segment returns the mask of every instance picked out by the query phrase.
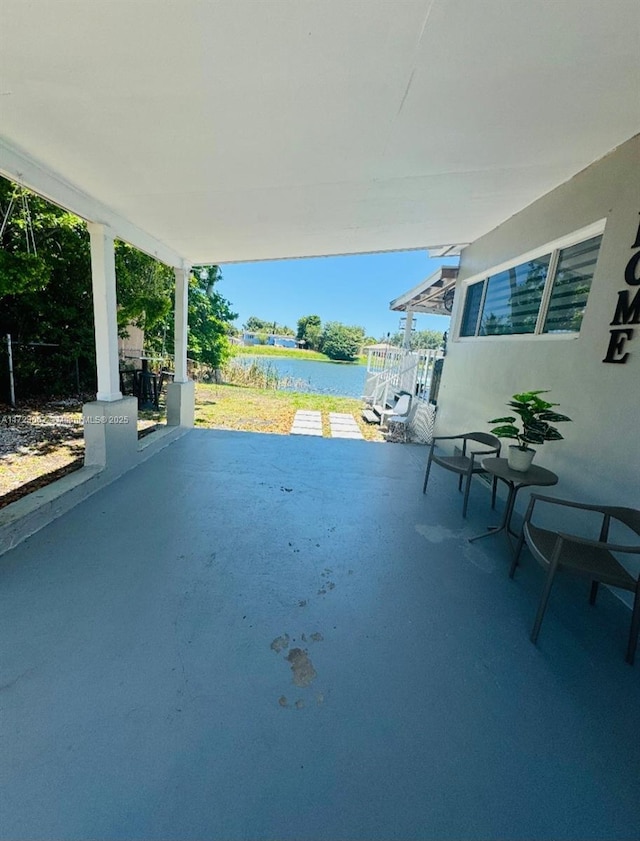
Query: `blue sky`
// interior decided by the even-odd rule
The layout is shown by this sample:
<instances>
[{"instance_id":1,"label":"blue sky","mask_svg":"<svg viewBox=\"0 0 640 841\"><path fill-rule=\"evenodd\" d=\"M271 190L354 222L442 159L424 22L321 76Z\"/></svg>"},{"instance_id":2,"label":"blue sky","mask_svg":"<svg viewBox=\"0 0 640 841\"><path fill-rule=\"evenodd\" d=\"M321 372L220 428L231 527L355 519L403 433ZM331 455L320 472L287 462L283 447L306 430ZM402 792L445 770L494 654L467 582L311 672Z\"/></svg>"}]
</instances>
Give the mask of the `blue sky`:
<instances>
[{"instance_id":1,"label":"blue sky","mask_svg":"<svg viewBox=\"0 0 640 841\"><path fill-rule=\"evenodd\" d=\"M328 257L221 265L223 279L215 289L231 302L233 311L238 313L236 324L240 327L252 315L296 329L298 319L304 315L317 314L323 321L339 321L348 325L359 325L365 328L366 334L378 338L398 331L400 313L391 312L388 307L391 300L405 292L443 265L455 265L458 259L441 260L429 259L426 251L407 251L342 257ZM418 315L417 330L429 329L448 330L449 319L441 316Z\"/></svg>"}]
</instances>

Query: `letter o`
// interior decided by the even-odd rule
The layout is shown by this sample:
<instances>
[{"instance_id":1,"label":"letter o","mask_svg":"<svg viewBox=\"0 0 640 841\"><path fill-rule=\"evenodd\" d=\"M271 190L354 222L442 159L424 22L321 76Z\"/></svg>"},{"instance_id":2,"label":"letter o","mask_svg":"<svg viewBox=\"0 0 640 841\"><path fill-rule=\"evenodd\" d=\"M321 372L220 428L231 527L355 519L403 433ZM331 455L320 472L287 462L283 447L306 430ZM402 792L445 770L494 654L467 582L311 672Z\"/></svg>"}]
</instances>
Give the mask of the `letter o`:
<instances>
[{"instance_id":1,"label":"letter o","mask_svg":"<svg viewBox=\"0 0 640 841\"><path fill-rule=\"evenodd\" d=\"M637 273L637 269L640 262L640 251L638 251L630 259L625 269L625 280L628 285L635 286L640 285L640 278Z\"/></svg>"}]
</instances>

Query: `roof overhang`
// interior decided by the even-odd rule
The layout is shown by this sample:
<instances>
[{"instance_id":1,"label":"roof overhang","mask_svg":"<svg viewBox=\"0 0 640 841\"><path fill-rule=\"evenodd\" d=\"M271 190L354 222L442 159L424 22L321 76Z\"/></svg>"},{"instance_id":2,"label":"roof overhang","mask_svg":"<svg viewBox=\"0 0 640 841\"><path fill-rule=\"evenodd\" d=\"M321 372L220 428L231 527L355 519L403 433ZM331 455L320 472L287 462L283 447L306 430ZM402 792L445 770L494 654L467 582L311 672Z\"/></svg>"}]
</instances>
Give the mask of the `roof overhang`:
<instances>
[{"instance_id":1,"label":"roof overhang","mask_svg":"<svg viewBox=\"0 0 640 841\"><path fill-rule=\"evenodd\" d=\"M458 267L441 267L434 274L422 281L410 290L392 301L389 306L390 310L395 311L441 315L450 316L454 290L458 274Z\"/></svg>"},{"instance_id":2,"label":"roof overhang","mask_svg":"<svg viewBox=\"0 0 640 841\"><path fill-rule=\"evenodd\" d=\"M463 249L471 243L468 242L428 248L428 253L430 258L435 258L440 259L450 257L459 257Z\"/></svg>"},{"instance_id":3,"label":"roof overhang","mask_svg":"<svg viewBox=\"0 0 640 841\"><path fill-rule=\"evenodd\" d=\"M72 212L83 219L103 224L109 228L114 237L120 238L164 263L177 268L182 268L186 265L182 257L163 242L144 231L124 217L45 167L36 163L26 155L0 139L0 173L12 180Z\"/></svg>"},{"instance_id":4,"label":"roof overhang","mask_svg":"<svg viewBox=\"0 0 640 841\"><path fill-rule=\"evenodd\" d=\"M340 0L179 0L55 0L2 0L0 26L0 172L21 180L82 215L96 214L124 236L171 263L183 258L194 264L425 248L450 249L474 240L640 131L640 51L632 34L640 19L638 0L563 0L554 4L511 0L506 15L504 0L371 0L365 3ZM21 154L20 173L10 161Z\"/></svg>"}]
</instances>

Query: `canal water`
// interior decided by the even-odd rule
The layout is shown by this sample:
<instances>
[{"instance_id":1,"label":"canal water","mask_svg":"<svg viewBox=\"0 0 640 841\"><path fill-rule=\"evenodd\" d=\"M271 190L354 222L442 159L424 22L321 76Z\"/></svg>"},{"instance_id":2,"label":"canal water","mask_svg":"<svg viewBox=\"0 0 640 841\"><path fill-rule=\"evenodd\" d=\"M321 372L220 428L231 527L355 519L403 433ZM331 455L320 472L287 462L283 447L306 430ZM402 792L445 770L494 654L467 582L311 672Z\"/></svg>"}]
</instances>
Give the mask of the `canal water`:
<instances>
[{"instance_id":1,"label":"canal water","mask_svg":"<svg viewBox=\"0 0 640 841\"><path fill-rule=\"evenodd\" d=\"M361 364L321 362L284 357L258 357L244 357L244 365L255 361L276 371L279 378L283 381L279 388L283 390L362 398L367 366Z\"/></svg>"}]
</instances>

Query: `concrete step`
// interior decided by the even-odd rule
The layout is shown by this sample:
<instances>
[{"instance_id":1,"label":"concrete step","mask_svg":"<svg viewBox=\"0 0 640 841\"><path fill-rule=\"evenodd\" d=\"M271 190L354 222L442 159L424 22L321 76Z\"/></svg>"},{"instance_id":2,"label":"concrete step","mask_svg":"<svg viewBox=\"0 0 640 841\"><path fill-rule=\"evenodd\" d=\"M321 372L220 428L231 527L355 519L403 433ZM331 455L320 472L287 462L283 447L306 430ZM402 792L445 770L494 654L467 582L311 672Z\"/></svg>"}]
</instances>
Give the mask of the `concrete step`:
<instances>
[{"instance_id":1,"label":"concrete step","mask_svg":"<svg viewBox=\"0 0 640 841\"><path fill-rule=\"evenodd\" d=\"M362 417L367 423L374 424L380 424L380 416L372 409L367 409L362 410Z\"/></svg>"}]
</instances>

